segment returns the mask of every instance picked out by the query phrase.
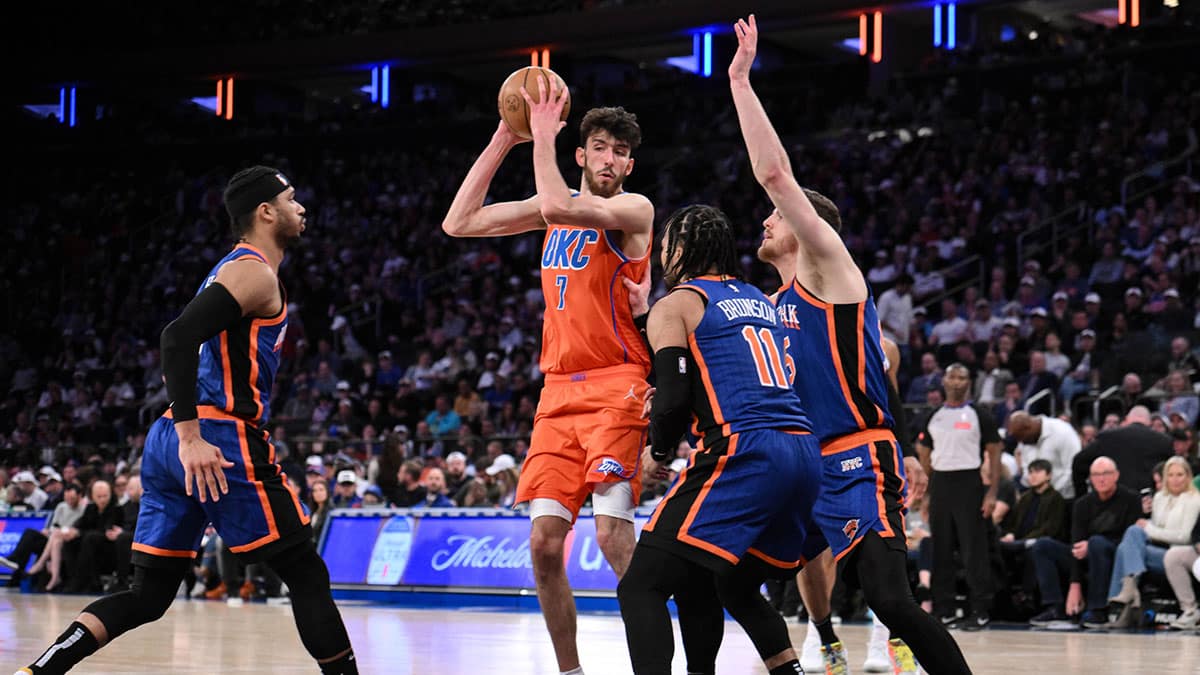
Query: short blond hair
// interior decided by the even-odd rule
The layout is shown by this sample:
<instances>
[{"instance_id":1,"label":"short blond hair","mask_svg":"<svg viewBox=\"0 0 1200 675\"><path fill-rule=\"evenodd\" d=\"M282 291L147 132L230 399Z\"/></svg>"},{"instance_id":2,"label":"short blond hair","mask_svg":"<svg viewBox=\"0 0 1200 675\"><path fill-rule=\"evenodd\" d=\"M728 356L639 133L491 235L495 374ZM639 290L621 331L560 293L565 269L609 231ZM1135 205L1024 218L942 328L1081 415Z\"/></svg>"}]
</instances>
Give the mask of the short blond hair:
<instances>
[{"instance_id":1,"label":"short blond hair","mask_svg":"<svg viewBox=\"0 0 1200 675\"><path fill-rule=\"evenodd\" d=\"M1162 469L1163 485L1161 493L1168 494L1166 486L1166 475L1168 470L1175 465L1181 466L1185 474L1186 478L1185 486L1183 493L1191 492L1196 493L1200 492L1197 488L1193 481L1194 474L1188 461L1183 456L1174 456L1165 461Z\"/></svg>"}]
</instances>

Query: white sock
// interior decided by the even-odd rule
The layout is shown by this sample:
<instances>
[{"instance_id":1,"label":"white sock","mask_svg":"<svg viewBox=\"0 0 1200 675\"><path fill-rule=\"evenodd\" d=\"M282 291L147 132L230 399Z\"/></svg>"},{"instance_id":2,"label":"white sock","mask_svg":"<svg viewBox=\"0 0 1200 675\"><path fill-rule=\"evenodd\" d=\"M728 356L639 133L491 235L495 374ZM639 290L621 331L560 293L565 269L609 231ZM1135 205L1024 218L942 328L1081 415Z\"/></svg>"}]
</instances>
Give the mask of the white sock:
<instances>
[{"instance_id":1,"label":"white sock","mask_svg":"<svg viewBox=\"0 0 1200 675\"><path fill-rule=\"evenodd\" d=\"M584 672L581 666L576 668L569 671L564 671L559 674L561 675L584 675Z\"/></svg>"},{"instance_id":2,"label":"white sock","mask_svg":"<svg viewBox=\"0 0 1200 675\"><path fill-rule=\"evenodd\" d=\"M873 625L874 629L880 629L887 630L887 628L883 622L879 618L877 614L873 614Z\"/></svg>"}]
</instances>

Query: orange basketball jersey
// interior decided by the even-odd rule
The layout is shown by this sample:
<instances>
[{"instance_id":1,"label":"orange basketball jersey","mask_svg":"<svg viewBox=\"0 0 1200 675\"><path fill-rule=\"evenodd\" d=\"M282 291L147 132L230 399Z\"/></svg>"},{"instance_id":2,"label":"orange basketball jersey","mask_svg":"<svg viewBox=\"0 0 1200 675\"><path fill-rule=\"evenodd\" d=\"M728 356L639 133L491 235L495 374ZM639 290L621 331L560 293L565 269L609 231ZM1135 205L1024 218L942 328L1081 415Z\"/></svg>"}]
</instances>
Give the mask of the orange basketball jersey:
<instances>
[{"instance_id":1,"label":"orange basketball jersey","mask_svg":"<svg viewBox=\"0 0 1200 675\"><path fill-rule=\"evenodd\" d=\"M541 266L541 283L546 305L540 369L547 374L565 374L626 364L638 365L649 373L652 358L633 322L627 291L621 281L622 275L636 282L641 279L649 262L649 251L638 259L630 259L617 246L610 232L594 228L558 225L549 225L544 239Z\"/></svg>"}]
</instances>

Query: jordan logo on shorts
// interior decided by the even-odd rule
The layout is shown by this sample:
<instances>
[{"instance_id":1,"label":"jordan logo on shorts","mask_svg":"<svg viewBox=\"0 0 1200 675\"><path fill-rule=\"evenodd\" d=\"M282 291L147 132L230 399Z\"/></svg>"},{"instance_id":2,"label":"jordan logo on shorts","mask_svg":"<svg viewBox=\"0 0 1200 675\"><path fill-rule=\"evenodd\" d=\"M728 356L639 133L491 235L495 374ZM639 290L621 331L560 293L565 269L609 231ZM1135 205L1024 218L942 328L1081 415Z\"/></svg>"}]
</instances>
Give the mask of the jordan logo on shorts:
<instances>
[{"instance_id":1,"label":"jordan logo on shorts","mask_svg":"<svg viewBox=\"0 0 1200 675\"><path fill-rule=\"evenodd\" d=\"M631 385L628 392L624 397L623 400L630 400L628 399L638 400L638 397L635 391L635 386Z\"/></svg>"},{"instance_id":2,"label":"jordan logo on shorts","mask_svg":"<svg viewBox=\"0 0 1200 675\"><path fill-rule=\"evenodd\" d=\"M843 534L850 540L853 541L858 530L859 526L859 519L851 519L846 522L842 529Z\"/></svg>"}]
</instances>

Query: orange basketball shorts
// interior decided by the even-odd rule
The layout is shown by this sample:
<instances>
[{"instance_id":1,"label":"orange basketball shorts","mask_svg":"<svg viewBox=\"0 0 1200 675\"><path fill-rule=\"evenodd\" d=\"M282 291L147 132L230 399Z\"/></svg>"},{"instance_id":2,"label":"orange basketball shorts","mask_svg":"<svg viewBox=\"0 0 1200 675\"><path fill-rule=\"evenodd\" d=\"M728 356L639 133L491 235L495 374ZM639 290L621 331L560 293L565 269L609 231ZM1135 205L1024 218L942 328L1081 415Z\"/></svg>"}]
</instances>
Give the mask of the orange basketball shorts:
<instances>
[{"instance_id":1,"label":"orange basketball shorts","mask_svg":"<svg viewBox=\"0 0 1200 675\"><path fill-rule=\"evenodd\" d=\"M640 457L647 440L648 420L641 417L648 386L643 367L635 365L620 365L565 375L548 374L535 418L529 453L522 468L516 498L517 503L543 498L555 500L576 515L596 484L629 480L635 504L639 500L641 486Z\"/></svg>"}]
</instances>

